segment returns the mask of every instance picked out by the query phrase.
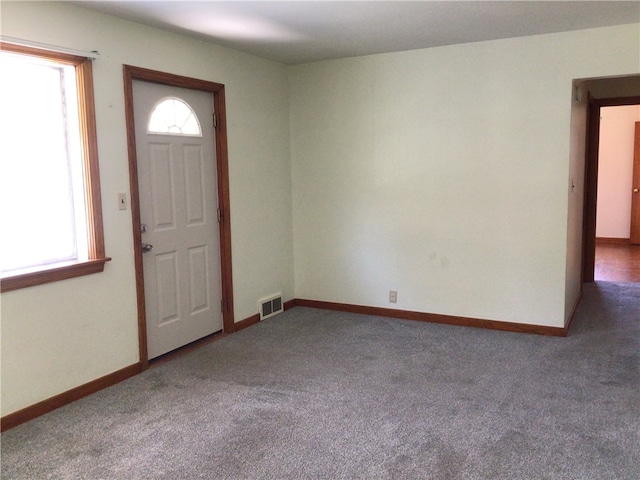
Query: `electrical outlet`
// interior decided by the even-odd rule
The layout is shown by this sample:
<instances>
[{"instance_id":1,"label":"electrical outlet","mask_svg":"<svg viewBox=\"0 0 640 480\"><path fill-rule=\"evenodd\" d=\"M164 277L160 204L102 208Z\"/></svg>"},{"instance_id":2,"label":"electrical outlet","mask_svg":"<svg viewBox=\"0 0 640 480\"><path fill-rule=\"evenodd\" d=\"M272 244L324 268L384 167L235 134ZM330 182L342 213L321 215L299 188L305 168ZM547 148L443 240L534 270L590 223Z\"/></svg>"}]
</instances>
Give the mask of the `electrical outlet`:
<instances>
[{"instance_id":1,"label":"electrical outlet","mask_svg":"<svg viewBox=\"0 0 640 480\"><path fill-rule=\"evenodd\" d=\"M390 291L389 294L389 302L392 303L397 303L397 291Z\"/></svg>"}]
</instances>

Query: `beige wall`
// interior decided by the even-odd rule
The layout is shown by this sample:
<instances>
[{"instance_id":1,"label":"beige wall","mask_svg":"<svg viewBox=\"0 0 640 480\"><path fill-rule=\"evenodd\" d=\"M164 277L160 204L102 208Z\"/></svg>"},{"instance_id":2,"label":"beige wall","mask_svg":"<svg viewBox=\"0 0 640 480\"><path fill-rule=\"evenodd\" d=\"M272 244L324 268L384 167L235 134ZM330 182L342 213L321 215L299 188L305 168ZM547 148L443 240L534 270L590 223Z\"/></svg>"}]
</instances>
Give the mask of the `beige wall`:
<instances>
[{"instance_id":1,"label":"beige wall","mask_svg":"<svg viewBox=\"0 0 640 480\"><path fill-rule=\"evenodd\" d=\"M634 25L477 43L308 64L290 68L290 85L296 297L549 326L563 327L580 291L581 215L583 195L584 157L571 156L572 79L638 73L638 25ZM388 290L398 290L398 305L388 305Z\"/></svg>"},{"instance_id":2,"label":"beige wall","mask_svg":"<svg viewBox=\"0 0 640 480\"><path fill-rule=\"evenodd\" d=\"M289 141L286 70L283 65L61 3L28 2L24 3L2 2L2 35L84 50L99 50L100 58L94 62L97 125L106 250L113 259L103 273L2 294L2 416L132 364L138 361L137 316L135 292L131 212L117 210L117 193L129 191L129 183L124 108L122 64L128 64L226 84L235 319L239 321L257 313L257 299L282 291L286 300L293 298L292 238Z\"/></svg>"},{"instance_id":3,"label":"beige wall","mask_svg":"<svg viewBox=\"0 0 640 480\"><path fill-rule=\"evenodd\" d=\"M2 294L2 416L132 364L138 360L136 309L130 211L117 210L117 193L129 191L121 65L129 64L226 84L228 124L234 293L236 321L257 313L257 299L282 290L285 300L296 297L387 307L388 290L399 291L397 308L563 327L566 305L576 302L576 266L570 262L579 246L574 211L579 211L581 193L569 190L570 178L579 178L580 161L570 163L571 79L638 73L638 25L446 47L288 67L272 62L61 3L2 2L2 34L102 53L94 65L99 150L107 254L113 258L102 274Z\"/></svg>"},{"instance_id":4,"label":"beige wall","mask_svg":"<svg viewBox=\"0 0 640 480\"><path fill-rule=\"evenodd\" d=\"M601 107L598 164L598 180L596 237L629 239L630 235L631 207L634 137L635 122L640 122L640 105L632 105L628 106Z\"/></svg>"}]
</instances>

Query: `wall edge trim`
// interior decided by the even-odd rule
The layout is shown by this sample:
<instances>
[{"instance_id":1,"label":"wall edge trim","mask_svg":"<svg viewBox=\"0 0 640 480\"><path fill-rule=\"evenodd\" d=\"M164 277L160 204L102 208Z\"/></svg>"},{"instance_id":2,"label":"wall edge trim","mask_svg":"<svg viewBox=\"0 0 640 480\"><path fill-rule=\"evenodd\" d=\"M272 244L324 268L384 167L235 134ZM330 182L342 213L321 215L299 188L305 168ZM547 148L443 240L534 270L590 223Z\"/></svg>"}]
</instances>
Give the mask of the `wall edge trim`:
<instances>
[{"instance_id":1,"label":"wall edge trim","mask_svg":"<svg viewBox=\"0 0 640 480\"><path fill-rule=\"evenodd\" d=\"M239 321L234 324L233 329L233 333L237 332L244 329L254 325L260 322L260 314L255 314L251 316Z\"/></svg>"},{"instance_id":2,"label":"wall edge trim","mask_svg":"<svg viewBox=\"0 0 640 480\"><path fill-rule=\"evenodd\" d=\"M561 327L555 327L490 320L413 311L347 304L306 299L295 299L295 305L299 306L379 316L432 323L478 328L511 332L564 337L568 336L569 326Z\"/></svg>"},{"instance_id":3,"label":"wall edge trim","mask_svg":"<svg viewBox=\"0 0 640 480\"><path fill-rule=\"evenodd\" d=\"M0 431L5 431L40 416L50 412L103 389L116 384L141 372L143 369L141 361L71 389L7 415L3 416L0 420L1 426Z\"/></svg>"},{"instance_id":4,"label":"wall edge trim","mask_svg":"<svg viewBox=\"0 0 640 480\"><path fill-rule=\"evenodd\" d=\"M260 323L260 314L258 313L239 321L234 324L233 332L236 332L242 330L258 323ZM284 305L284 311L288 310L296 306L296 299L292 299L284 302L283 307Z\"/></svg>"},{"instance_id":5,"label":"wall edge trim","mask_svg":"<svg viewBox=\"0 0 640 480\"><path fill-rule=\"evenodd\" d=\"M521 333L566 337L569 333L582 295L581 291L565 328L507 322L413 311L323 301L307 299L293 299L284 303L284 309L288 310L297 306L354 313L425 322ZM145 369L141 361L74 388L2 417L0 421L1 426L0 431L5 431L108 387L109 387L140 373ZM237 332L261 322L258 313L235 323L233 332Z\"/></svg>"},{"instance_id":6,"label":"wall edge trim","mask_svg":"<svg viewBox=\"0 0 640 480\"><path fill-rule=\"evenodd\" d=\"M618 244L627 245L631 244L630 238L607 237L596 237L596 244Z\"/></svg>"}]
</instances>

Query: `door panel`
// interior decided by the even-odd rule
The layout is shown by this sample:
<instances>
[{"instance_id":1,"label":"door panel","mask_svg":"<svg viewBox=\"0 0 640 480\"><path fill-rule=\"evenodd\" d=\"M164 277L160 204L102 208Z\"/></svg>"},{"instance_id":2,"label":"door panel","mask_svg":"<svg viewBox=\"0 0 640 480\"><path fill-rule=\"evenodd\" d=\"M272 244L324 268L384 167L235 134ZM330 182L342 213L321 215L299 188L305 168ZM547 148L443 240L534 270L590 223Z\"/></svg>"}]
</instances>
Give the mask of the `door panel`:
<instances>
[{"instance_id":1,"label":"door panel","mask_svg":"<svg viewBox=\"0 0 640 480\"><path fill-rule=\"evenodd\" d=\"M197 313L210 308L208 278L207 272L204 266L208 264L207 245L203 246L190 248L188 253L189 257L190 287L190 301L191 313Z\"/></svg>"},{"instance_id":2,"label":"door panel","mask_svg":"<svg viewBox=\"0 0 640 480\"><path fill-rule=\"evenodd\" d=\"M219 228L217 221L217 188L212 93L197 91L134 80L133 90L140 213L140 222L147 227L142 234L142 243L153 245L153 249L143 254L143 262L148 348L148 358L153 358L222 329ZM147 124L151 112L159 101L166 98L178 98L192 108L202 128L202 136L148 133Z\"/></svg>"},{"instance_id":3,"label":"door panel","mask_svg":"<svg viewBox=\"0 0 640 480\"><path fill-rule=\"evenodd\" d=\"M204 203L205 195L203 153L201 147L190 146L186 147L184 153L185 185L186 189L187 225L202 225L205 221L204 213L205 209Z\"/></svg>"},{"instance_id":4,"label":"door panel","mask_svg":"<svg viewBox=\"0 0 640 480\"><path fill-rule=\"evenodd\" d=\"M153 229L157 231L161 229L176 229L174 210L175 212L175 197L173 181L175 176L173 170L171 155L171 147L169 144L155 143L148 142L148 158L144 165L148 167L150 176L150 193L151 197L144 202L149 202L152 211L153 225Z\"/></svg>"},{"instance_id":5,"label":"door panel","mask_svg":"<svg viewBox=\"0 0 640 480\"><path fill-rule=\"evenodd\" d=\"M160 254L156 254L150 267L156 266L144 274L152 278L155 273L155 278L157 313L150 318L156 318L157 322L156 327L162 326L175 321L179 319L178 302L178 281L177 274L178 270L177 263L177 253L174 251ZM153 288L152 282L148 282L149 286Z\"/></svg>"}]
</instances>

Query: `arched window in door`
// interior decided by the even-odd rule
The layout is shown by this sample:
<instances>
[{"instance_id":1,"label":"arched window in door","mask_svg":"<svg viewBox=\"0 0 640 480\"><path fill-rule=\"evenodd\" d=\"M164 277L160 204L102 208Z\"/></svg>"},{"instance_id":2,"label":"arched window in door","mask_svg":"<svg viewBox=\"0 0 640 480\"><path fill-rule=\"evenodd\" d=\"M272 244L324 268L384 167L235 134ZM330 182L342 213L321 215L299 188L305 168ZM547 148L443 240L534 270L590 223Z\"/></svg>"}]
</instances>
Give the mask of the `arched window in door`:
<instances>
[{"instance_id":1,"label":"arched window in door","mask_svg":"<svg viewBox=\"0 0 640 480\"><path fill-rule=\"evenodd\" d=\"M194 111L187 103L180 99L175 97L169 97L160 100L154 107L151 112L148 124L148 133L155 134L192 136L202 137L202 133L199 121Z\"/></svg>"}]
</instances>

